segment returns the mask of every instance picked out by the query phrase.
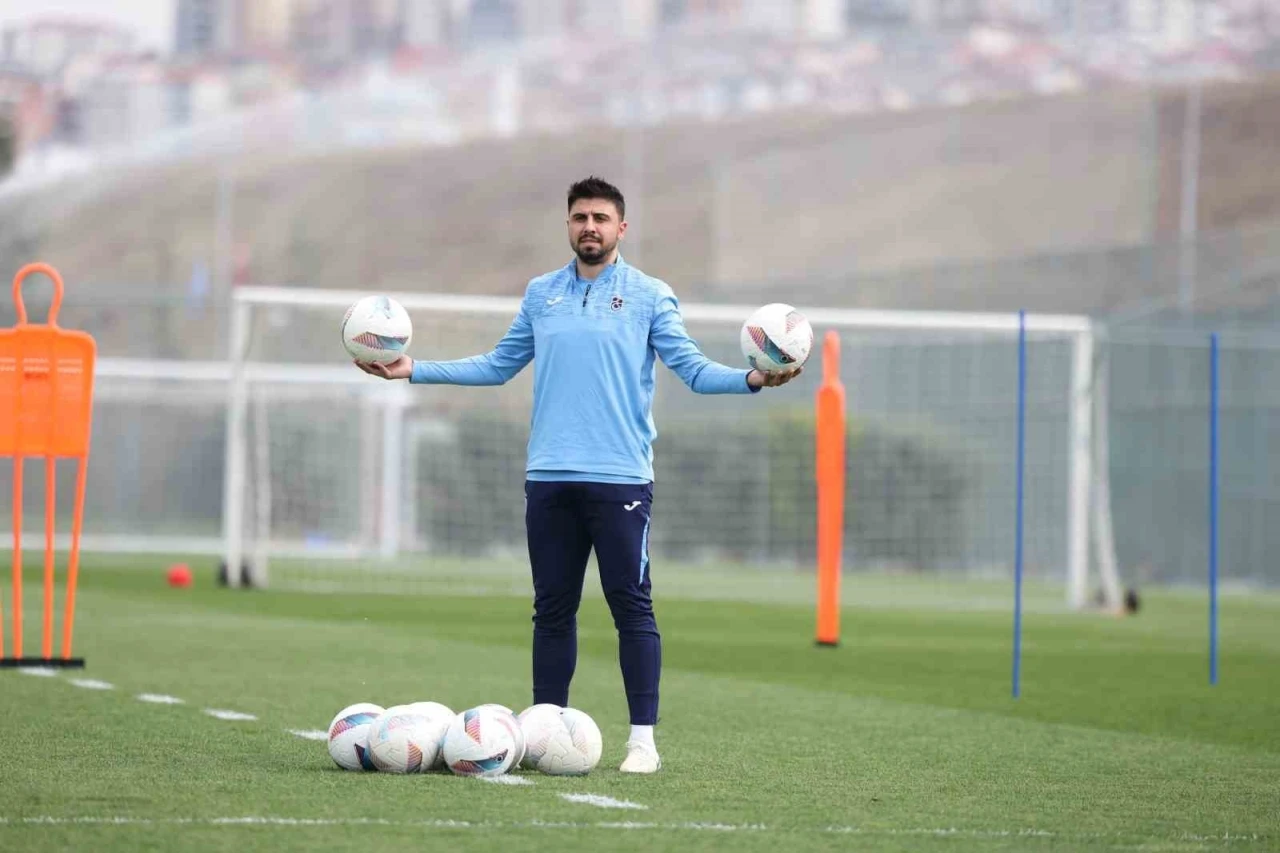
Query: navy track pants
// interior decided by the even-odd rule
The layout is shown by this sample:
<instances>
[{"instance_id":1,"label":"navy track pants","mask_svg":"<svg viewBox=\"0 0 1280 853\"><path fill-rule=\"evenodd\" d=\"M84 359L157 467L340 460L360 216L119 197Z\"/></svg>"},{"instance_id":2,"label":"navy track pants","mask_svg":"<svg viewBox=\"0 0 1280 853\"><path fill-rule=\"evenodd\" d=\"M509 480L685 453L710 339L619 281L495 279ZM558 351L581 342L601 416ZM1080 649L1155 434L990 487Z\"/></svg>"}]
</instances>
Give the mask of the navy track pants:
<instances>
[{"instance_id":1,"label":"navy track pants","mask_svg":"<svg viewBox=\"0 0 1280 853\"><path fill-rule=\"evenodd\" d=\"M657 721L662 646L652 608L648 540L653 485L526 481L526 526L534 590L533 643L533 702L566 706L577 657L577 617L590 551L595 548L602 587L618 633L620 663L632 725L654 725Z\"/></svg>"}]
</instances>

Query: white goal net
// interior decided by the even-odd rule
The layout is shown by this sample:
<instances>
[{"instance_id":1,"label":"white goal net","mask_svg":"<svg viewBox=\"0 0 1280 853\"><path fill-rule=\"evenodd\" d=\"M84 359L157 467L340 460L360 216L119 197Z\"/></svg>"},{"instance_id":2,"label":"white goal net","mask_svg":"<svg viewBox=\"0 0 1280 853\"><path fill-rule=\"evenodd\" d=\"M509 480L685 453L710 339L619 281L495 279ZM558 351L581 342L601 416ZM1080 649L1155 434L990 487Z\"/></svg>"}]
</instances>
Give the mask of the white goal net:
<instances>
[{"instance_id":1,"label":"white goal net","mask_svg":"<svg viewBox=\"0 0 1280 853\"><path fill-rule=\"evenodd\" d=\"M221 547L234 582L246 569L257 582L318 588L385 589L523 571L525 548L522 491L532 369L499 388L412 386L370 378L349 364L337 331L343 311L364 293L274 288L240 288L235 297L228 383ZM819 343L828 329L840 334L849 426L845 568L1009 578L1014 557L1018 316L808 309ZM814 394L822 364L816 353L804 380L749 398L696 396L660 366L655 411L658 430L652 551L655 564L680 564L682 571L811 568L815 552ZM1029 314L1026 381L1025 568L1028 577L1063 582L1073 605L1084 603L1088 576L1092 520L1094 395L1093 332L1087 318ZM418 359L456 359L486 351L501 337L518 308L518 299L394 293L416 322L411 352ZM737 333L751 306L683 304L685 322L708 356L729 364L741 363Z\"/></svg>"}]
</instances>

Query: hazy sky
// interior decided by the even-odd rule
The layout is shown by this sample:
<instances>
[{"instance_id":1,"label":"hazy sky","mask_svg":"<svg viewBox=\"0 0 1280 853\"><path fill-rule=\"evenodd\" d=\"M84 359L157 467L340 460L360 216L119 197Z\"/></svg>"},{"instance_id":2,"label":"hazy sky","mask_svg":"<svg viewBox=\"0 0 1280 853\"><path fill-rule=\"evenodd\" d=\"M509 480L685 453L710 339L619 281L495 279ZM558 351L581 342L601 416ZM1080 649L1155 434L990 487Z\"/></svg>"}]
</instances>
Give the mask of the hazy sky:
<instances>
[{"instance_id":1,"label":"hazy sky","mask_svg":"<svg viewBox=\"0 0 1280 853\"><path fill-rule=\"evenodd\" d=\"M177 0L0 0L0 30L11 24L37 18L66 16L84 20L108 22L121 25L135 32L142 46L169 50L172 42L174 8Z\"/></svg>"}]
</instances>

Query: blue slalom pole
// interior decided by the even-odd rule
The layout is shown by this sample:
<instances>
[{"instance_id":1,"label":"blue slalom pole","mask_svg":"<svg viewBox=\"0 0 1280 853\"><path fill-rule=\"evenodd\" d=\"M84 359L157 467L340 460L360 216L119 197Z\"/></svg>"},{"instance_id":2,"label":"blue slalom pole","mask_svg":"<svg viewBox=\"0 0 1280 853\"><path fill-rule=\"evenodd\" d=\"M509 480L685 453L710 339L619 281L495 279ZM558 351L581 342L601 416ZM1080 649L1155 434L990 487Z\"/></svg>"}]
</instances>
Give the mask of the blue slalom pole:
<instances>
[{"instance_id":1,"label":"blue slalom pole","mask_svg":"<svg viewBox=\"0 0 1280 853\"><path fill-rule=\"evenodd\" d=\"M1215 686L1218 682L1218 581L1219 463L1218 459L1219 447L1218 423L1219 413L1219 341L1217 332L1210 335L1209 471L1208 500L1209 545L1208 556L1209 610L1209 684Z\"/></svg>"},{"instance_id":2,"label":"blue slalom pole","mask_svg":"<svg viewBox=\"0 0 1280 853\"><path fill-rule=\"evenodd\" d=\"M1026 396L1026 311L1019 311L1019 316L1016 461L1015 563L1015 587L1012 676L1012 695L1016 700L1020 695L1022 615L1024 496L1025 420Z\"/></svg>"}]
</instances>

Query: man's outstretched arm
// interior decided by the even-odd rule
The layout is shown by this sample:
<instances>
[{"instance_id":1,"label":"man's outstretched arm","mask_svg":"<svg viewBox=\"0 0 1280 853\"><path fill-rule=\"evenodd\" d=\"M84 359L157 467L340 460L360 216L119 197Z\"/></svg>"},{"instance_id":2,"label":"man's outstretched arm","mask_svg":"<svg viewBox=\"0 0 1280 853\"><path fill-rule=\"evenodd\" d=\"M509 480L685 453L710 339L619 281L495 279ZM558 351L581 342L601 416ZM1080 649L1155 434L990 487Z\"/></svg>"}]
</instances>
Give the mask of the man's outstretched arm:
<instances>
[{"instance_id":1,"label":"man's outstretched arm","mask_svg":"<svg viewBox=\"0 0 1280 853\"><path fill-rule=\"evenodd\" d=\"M783 373L765 373L760 371L732 368L714 361L703 354L686 329L679 311L678 301L669 288L665 288L659 299L650 328L650 342L665 365L696 393L713 394L754 392L763 387L773 387L784 384L799 374L801 369Z\"/></svg>"},{"instance_id":2,"label":"man's outstretched arm","mask_svg":"<svg viewBox=\"0 0 1280 853\"><path fill-rule=\"evenodd\" d=\"M504 384L521 371L534 356L533 329L522 302L520 311L503 337L491 351L482 355L447 361L414 361L406 355L389 364L376 364L356 363L364 372L387 379L407 379L416 384L447 384L469 386L490 386Z\"/></svg>"}]
</instances>

